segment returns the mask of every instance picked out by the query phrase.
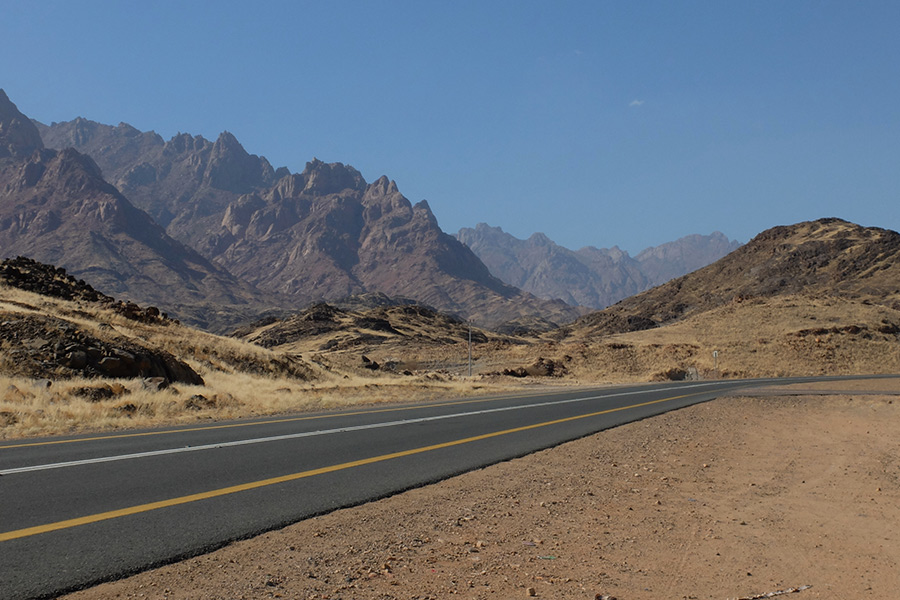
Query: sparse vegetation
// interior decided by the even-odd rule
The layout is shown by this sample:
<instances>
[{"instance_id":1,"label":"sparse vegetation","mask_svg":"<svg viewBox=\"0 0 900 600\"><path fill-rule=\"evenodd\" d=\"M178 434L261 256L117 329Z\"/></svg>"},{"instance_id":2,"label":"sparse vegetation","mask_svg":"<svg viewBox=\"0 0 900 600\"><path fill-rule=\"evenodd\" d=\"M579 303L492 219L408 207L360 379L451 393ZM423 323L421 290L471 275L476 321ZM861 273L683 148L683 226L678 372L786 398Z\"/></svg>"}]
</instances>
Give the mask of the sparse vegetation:
<instances>
[{"instance_id":1,"label":"sparse vegetation","mask_svg":"<svg viewBox=\"0 0 900 600\"><path fill-rule=\"evenodd\" d=\"M204 385L172 384L97 376L59 378L55 372L32 378L10 375L17 370L6 351L1 356L0 438L126 428L331 409L355 405L498 392L537 384L570 385L693 378L866 373L887 373L900 371L900 355L895 352L900 324L900 315L894 309L861 301L796 295L736 302L661 328L602 337L586 332L563 342L540 340L526 343L521 339L478 331L473 348L474 378L467 378L467 328L456 322L444 330L431 318L416 322L408 308L395 312L380 307L380 319L398 333L376 343L348 344L329 352L317 350L330 339L351 337L371 329L372 319L341 311L343 323L324 334L291 340L288 352L278 346L270 349L238 339L219 336L180 325L138 322L101 304L48 297L0 285L0 311L5 319L38 314L66 323L110 343L133 342L180 358L203 378ZM274 322L260 326L270 332ZM718 350L718 365L711 354Z\"/></svg>"},{"instance_id":2,"label":"sparse vegetation","mask_svg":"<svg viewBox=\"0 0 900 600\"><path fill-rule=\"evenodd\" d=\"M883 276L884 268L866 276L865 285L842 282L842 292L809 291L768 295L738 293L689 311L678 302L653 314L653 327L644 327L640 311L666 295L658 290L556 331L500 334L477 328L471 329L473 377L468 377L469 325L433 310L409 304L336 307L321 303L287 319L268 318L238 330L235 337L222 337L161 318L134 318L148 312L137 305L123 311L121 302L60 292L51 297L0 284L0 375L0 438L100 429L122 428L330 409L352 405L498 392L538 385L590 385L644 381L802 375L900 373L900 305L893 301L896 290ZM171 357L198 379L180 378L170 369L161 377L149 372L125 378L103 370L95 358L82 365L68 345L74 340L102 353ZM818 235L858 254L853 264L872 264L857 247L869 237L843 221L798 225L801 235ZM700 289L691 277L672 283L679 290ZM697 275L708 286L728 286L727 280L711 280L709 271ZM51 267L47 271L57 286L72 280ZM792 233L776 232L795 241L788 249L808 245ZM627 324L625 333L603 329L609 323ZM836 261L816 258L820 269ZM754 253L753 241L741 251Z\"/></svg>"}]
</instances>

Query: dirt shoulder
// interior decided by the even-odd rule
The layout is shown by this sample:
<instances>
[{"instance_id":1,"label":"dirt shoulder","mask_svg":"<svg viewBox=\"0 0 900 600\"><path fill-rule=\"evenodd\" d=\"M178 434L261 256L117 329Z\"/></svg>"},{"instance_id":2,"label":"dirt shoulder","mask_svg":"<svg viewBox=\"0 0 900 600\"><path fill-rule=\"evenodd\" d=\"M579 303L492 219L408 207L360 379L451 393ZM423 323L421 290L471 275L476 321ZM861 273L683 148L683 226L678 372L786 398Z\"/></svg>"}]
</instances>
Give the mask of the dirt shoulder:
<instances>
[{"instance_id":1,"label":"dirt shoulder","mask_svg":"<svg viewBox=\"0 0 900 600\"><path fill-rule=\"evenodd\" d=\"M862 389L882 393L835 395L835 383L823 394L725 398L632 424L373 503L308 520L205 555L65 597L69 600L139 598L166 599L359 598L516 598L593 599L608 595L624 600L757 598L766 593L812 585L789 597L801 600L841 598L895 599L900 584L900 380Z\"/></svg>"}]
</instances>

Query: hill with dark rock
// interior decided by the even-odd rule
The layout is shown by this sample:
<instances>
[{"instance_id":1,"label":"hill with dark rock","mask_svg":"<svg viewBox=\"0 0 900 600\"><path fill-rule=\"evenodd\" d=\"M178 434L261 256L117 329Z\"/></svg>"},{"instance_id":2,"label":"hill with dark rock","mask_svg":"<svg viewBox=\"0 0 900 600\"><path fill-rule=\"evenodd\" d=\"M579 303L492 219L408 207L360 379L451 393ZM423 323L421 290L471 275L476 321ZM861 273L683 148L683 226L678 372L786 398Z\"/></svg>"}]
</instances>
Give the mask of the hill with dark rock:
<instances>
[{"instance_id":1,"label":"hill with dark rock","mask_svg":"<svg viewBox=\"0 0 900 600\"><path fill-rule=\"evenodd\" d=\"M767 230L722 259L704 268L622 301L604 310L585 316L561 330L558 335L603 335L648 329L673 323L732 303L794 295L825 298L839 298L900 309L900 234L890 230L856 225L839 219L822 219Z\"/></svg>"},{"instance_id":2,"label":"hill with dark rock","mask_svg":"<svg viewBox=\"0 0 900 600\"><path fill-rule=\"evenodd\" d=\"M234 336L270 349L292 352L339 352L351 351L362 353L378 348L383 352L386 347L402 353L400 348L419 349L430 347L465 346L468 342L471 327L463 320L420 305L387 305L374 308L346 309L320 302L294 315L281 319L271 318L240 328L234 332ZM472 342L478 344L500 340L523 343L510 337L499 335L473 327L471 331ZM374 370L379 368L379 364L364 360L365 368Z\"/></svg>"},{"instance_id":3,"label":"hill with dark rock","mask_svg":"<svg viewBox=\"0 0 900 600\"><path fill-rule=\"evenodd\" d=\"M69 378L74 377L159 378L165 382L179 382L203 385L203 379L188 365L167 352L149 348L135 340L124 341L101 338L73 322L55 315L42 314L38 311L13 313L0 310L0 346L4 351L6 362L0 372L31 377ZM154 307L143 308L133 303L120 302L67 273L64 269L22 257L0 261L0 287L14 288L43 296L94 306L95 310L109 310L131 320L150 325L165 326L174 323ZM89 316L89 312L81 310L79 316Z\"/></svg>"},{"instance_id":4,"label":"hill with dark rock","mask_svg":"<svg viewBox=\"0 0 900 600\"><path fill-rule=\"evenodd\" d=\"M573 305L602 308L664 282L710 264L741 245L729 240L717 231L709 236L693 235L656 247L648 248L635 257L616 247L609 249L587 247L574 251L557 244L540 232L523 241L501 230L482 223L473 228L460 229L456 237L474 251L495 276L507 283L542 298L559 298Z\"/></svg>"}]
</instances>

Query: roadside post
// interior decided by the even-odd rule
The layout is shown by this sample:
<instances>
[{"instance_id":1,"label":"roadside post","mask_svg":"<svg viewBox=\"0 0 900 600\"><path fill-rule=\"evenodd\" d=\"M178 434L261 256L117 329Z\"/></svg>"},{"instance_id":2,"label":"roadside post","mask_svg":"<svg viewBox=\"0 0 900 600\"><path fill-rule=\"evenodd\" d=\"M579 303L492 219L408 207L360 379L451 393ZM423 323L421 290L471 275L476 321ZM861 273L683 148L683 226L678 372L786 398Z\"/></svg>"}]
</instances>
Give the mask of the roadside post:
<instances>
[{"instance_id":1,"label":"roadside post","mask_svg":"<svg viewBox=\"0 0 900 600\"><path fill-rule=\"evenodd\" d=\"M468 326L468 377L471 378L472 376L472 328L471 321L469 321Z\"/></svg>"}]
</instances>

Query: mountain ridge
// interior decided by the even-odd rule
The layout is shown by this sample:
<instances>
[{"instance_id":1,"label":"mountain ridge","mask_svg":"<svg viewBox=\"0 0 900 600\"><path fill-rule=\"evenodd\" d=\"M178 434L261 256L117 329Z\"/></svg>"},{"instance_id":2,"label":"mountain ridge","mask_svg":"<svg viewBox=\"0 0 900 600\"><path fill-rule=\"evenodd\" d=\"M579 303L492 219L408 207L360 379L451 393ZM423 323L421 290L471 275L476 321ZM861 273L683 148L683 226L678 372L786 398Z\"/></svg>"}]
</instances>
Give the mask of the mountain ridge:
<instances>
[{"instance_id":1,"label":"mountain ridge","mask_svg":"<svg viewBox=\"0 0 900 600\"><path fill-rule=\"evenodd\" d=\"M441 230L426 201L412 205L398 190L395 182L383 177L369 185L353 167L314 159L300 175L271 167L266 159L246 153L231 133L223 132L214 144L199 136L180 134L165 142L154 132L143 133L125 124L114 127L82 119L47 126L35 123L50 145L75 145L76 150L94 156L99 167L150 216L167 225L166 230L224 271L268 293L289 295L294 306L369 292L408 297L441 310L492 325L540 314L562 324L587 311L556 301L542 300L494 279L475 254Z\"/></svg>"},{"instance_id":2,"label":"mountain ridge","mask_svg":"<svg viewBox=\"0 0 900 600\"><path fill-rule=\"evenodd\" d=\"M213 326L218 322L227 322L246 311L246 316L263 310L271 304L253 288L207 260L189 247L173 239L144 212L137 208L103 177L100 168L92 158L71 148L58 151L41 147L26 153L28 147L15 141L33 139L37 128L9 101L0 111L0 145L19 148L0 161L0 251L6 257L22 255L46 263L54 264L97 287L124 299L165 306L167 311L191 322ZM33 128L33 135L9 137L10 123L19 123L22 128ZM215 317L216 310L234 315Z\"/></svg>"},{"instance_id":3,"label":"mountain ridge","mask_svg":"<svg viewBox=\"0 0 900 600\"><path fill-rule=\"evenodd\" d=\"M242 194L271 184L286 173L286 169L274 169L265 158L247 153L232 133L224 131L213 141L186 133L178 133L167 141L153 131L142 132L124 122L114 127L79 117L71 121L47 125L34 121L46 146L57 149L71 147L91 156L101 168L106 178L137 206L146 212L170 234L181 242L189 245L211 227L217 225L225 206Z\"/></svg>"},{"instance_id":4,"label":"mountain ridge","mask_svg":"<svg viewBox=\"0 0 900 600\"><path fill-rule=\"evenodd\" d=\"M312 160L300 174L287 175L270 188L242 196L227 207L221 228L198 244L202 252L237 275L264 289L291 295L305 302L332 301L351 295L376 291L392 296L412 298L441 310L493 325L535 313L545 313L561 322L573 319L580 311L561 302L540 300L496 279L469 249L441 230L426 200L413 204L399 192L397 183L383 176L369 185L352 166Z\"/></svg>"},{"instance_id":5,"label":"mountain ridge","mask_svg":"<svg viewBox=\"0 0 900 600\"><path fill-rule=\"evenodd\" d=\"M496 227L481 223L474 228L463 228L455 236L472 249L496 276L505 282L544 298L560 298L573 305L603 308L625 298L707 265L741 246L718 232L705 236L697 234L644 250L635 257L617 247L600 249L592 246L572 250L559 245L539 231L523 241Z\"/></svg>"}]
</instances>

